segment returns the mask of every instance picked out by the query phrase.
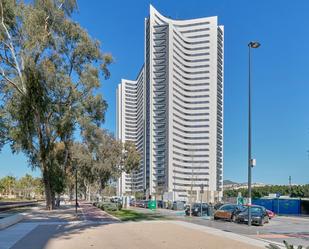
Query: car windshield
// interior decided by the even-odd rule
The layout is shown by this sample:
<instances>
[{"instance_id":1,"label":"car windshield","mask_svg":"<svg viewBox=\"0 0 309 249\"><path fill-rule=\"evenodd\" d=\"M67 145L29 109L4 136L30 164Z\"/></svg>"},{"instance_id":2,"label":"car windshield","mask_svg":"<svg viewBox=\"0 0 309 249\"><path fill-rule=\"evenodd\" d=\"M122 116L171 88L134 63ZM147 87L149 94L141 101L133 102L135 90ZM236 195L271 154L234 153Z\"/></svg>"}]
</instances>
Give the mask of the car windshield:
<instances>
[{"instance_id":1,"label":"car windshield","mask_svg":"<svg viewBox=\"0 0 309 249\"><path fill-rule=\"evenodd\" d=\"M254 214L262 214L262 208L258 207L251 207L251 213ZM242 212L248 212L248 207L247 207L243 209Z\"/></svg>"}]
</instances>

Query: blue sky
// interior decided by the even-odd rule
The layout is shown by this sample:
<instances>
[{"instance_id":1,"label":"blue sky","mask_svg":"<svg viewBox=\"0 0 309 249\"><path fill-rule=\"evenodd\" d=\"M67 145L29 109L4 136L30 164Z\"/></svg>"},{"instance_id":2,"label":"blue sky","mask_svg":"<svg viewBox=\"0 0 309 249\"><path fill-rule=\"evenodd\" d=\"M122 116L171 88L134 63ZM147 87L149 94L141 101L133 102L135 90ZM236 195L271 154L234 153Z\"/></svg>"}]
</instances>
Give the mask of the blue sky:
<instances>
[{"instance_id":1,"label":"blue sky","mask_svg":"<svg viewBox=\"0 0 309 249\"><path fill-rule=\"evenodd\" d=\"M101 41L103 50L113 54L115 62L110 68L112 74L111 79L104 81L101 90L109 105L104 127L115 132L115 89L121 78L135 79L143 62L144 54L144 18L148 16L150 3L164 15L177 19L184 19L218 15L219 23L225 26L225 95L224 178L242 182L246 182L247 172L247 69L248 41L257 40L263 45L258 49L253 51L253 112L252 116L253 128L253 154L257 161L257 165L253 170L253 181L269 183L286 184L291 174L293 183L309 183L309 163L307 150L309 150L309 19L309 1L303 0L294 1L264 0L256 1L232 0L193 0L189 1L179 0L144 1L140 0L124 1L115 0L111 1L93 1L79 0L79 13L73 17L95 38ZM18 176L31 171L27 164L27 160L21 155L12 155L7 146L0 155L0 177L7 174ZM34 175L40 175L37 170Z\"/></svg>"}]
</instances>

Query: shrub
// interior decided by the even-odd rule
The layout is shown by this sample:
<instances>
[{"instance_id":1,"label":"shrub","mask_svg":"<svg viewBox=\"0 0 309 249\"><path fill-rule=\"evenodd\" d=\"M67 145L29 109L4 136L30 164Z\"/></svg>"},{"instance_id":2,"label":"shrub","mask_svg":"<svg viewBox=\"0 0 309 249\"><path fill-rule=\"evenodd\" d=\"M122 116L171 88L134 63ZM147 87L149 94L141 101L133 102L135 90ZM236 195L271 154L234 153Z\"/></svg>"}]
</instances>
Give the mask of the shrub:
<instances>
[{"instance_id":1,"label":"shrub","mask_svg":"<svg viewBox=\"0 0 309 249\"><path fill-rule=\"evenodd\" d=\"M95 206L105 211L114 211L121 210L122 207L120 203L103 202L102 202L99 202L95 204Z\"/></svg>"}]
</instances>

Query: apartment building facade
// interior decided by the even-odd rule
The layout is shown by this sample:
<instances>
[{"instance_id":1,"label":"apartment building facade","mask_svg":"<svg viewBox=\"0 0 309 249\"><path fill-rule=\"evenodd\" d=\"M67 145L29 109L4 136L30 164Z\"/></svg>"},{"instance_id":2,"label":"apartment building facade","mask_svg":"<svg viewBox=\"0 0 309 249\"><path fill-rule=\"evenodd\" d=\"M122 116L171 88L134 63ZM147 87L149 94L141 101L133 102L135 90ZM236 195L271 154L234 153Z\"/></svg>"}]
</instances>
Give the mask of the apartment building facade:
<instances>
[{"instance_id":1,"label":"apartment building facade","mask_svg":"<svg viewBox=\"0 0 309 249\"><path fill-rule=\"evenodd\" d=\"M137 192L142 192L148 195L155 195L174 200L186 200L193 195L197 196L202 188L206 192L208 200L220 199L222 195L223 179L223 95L224 29L222 25L218 25L217 16L186 20L174 20L161 15L154 7L150 5L150 16L145 19L145 53L144 64L135 82L123 79L117 90L117 137L123 141L130 140L135 141L142 156L140 170L134 174L128 175L124 173L118 182L118 194ZM129 84L133 89L128 89Z\"/></svg>"}]
</instances>

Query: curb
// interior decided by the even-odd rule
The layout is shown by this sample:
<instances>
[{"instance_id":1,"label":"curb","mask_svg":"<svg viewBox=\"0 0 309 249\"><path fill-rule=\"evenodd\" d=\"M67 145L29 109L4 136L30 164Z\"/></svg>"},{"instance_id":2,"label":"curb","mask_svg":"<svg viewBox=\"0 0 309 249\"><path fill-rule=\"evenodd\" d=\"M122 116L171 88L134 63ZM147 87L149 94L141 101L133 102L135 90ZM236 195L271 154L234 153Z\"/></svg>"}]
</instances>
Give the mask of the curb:
<instances>
[{"instance_id":1,"label":"curb","mask_svg":"<svg viewBox=\"0 0 309 249\"><path fill-rule=\"evenodd\" d=\"M1 219L0 222L0 230L4 229L19 222L24 219L24 216L20 214L14 214L16 215L9 216Z\"/></svg>"},{"instance_id":2,"label":"curb","mask_svg":"<svg viewBox=\"0 0 309 249\"><path fill-rule=\"evenodd\" d=\"M100 209L101 211L111 218L116 220L120 222L122 222L121 219L118 218L112 215L105 211Z\"/></svg>"}]
</instances>

